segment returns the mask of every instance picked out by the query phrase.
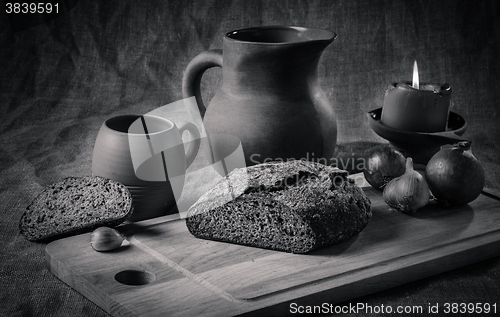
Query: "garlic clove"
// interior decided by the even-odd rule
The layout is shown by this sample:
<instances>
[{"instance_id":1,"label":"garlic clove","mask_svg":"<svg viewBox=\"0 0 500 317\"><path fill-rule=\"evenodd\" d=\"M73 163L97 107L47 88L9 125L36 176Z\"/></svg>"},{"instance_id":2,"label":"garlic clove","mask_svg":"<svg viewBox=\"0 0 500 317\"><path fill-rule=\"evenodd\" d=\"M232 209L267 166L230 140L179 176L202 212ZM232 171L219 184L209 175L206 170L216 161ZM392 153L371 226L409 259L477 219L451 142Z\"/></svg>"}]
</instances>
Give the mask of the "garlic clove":
<instances>
[{"instance_id":1,"label":"garlic clove","mask_svg":"<svg viewBox=\"0 0 500 317\"><path fill-rule=\"evenodd\" d=\"M93 249L100 252L104 251L108 251L116 249L120 247L125 239L126 238L116 230L108 227L99 227L92 232L90 240L90 243Z\"/></svg>"},{"instance_id":2,"label":"garlic clove","mask_svg":"<svg viewBox=\"0 0 500 317\"><path fill-rule=\"evenodd\" d=\"M406 171L402 176L395 178L388 183L387 184L384 189L383 194L384 201L391 207L406 213L413 213L428 204L430 197L430 191L427 183L424 177L419 173L413 169L413 160L409 156L406 160Z\"/></svg>"}]
</instances>

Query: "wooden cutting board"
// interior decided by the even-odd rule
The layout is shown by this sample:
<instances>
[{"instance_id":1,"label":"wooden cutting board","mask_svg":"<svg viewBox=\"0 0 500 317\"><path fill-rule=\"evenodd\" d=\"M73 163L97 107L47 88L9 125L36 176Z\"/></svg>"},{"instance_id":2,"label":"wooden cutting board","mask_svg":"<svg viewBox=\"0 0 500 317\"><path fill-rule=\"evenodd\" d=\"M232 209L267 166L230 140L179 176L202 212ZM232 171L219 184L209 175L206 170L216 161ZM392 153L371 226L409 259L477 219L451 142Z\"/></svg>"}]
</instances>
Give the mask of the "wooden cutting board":
<instances>
[{"instance_id":1,"label":"wooden cutting board","mask_svg":"<svg viewBox=\"0 0 500 317\"><path fill-rule=\"evenodd\" d=\"M247 314L276 316L290 314L290 304L307 305L335 304L500 255L500 195L487 190L471 204L452 209L443 209L431 204L411 215L391 211L383 201L380 192L366 186L365 191L372 202L373 216L365 230L348 241L334 246L299 255L197 239L189 233L183 220L174 215L122 226L119 230L129 236L129 243L114 251L103 253L95 252L89 244L90 234L83 234L52 242L46 246L46 257L50 272L111 314L117 316L229 316Z\"/></svg>"}]
</instances>

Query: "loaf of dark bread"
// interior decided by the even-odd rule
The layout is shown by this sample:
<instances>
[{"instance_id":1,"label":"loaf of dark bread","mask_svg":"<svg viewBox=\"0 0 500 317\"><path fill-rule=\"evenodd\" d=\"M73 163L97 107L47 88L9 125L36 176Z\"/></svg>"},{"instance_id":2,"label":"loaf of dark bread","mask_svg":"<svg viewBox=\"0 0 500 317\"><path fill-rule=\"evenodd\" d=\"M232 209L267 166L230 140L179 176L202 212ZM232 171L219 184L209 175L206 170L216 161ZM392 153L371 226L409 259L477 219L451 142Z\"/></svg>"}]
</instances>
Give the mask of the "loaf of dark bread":
<instances>
[{"instance_id":1,"label":"loaf of dark bread","mask_svg":"<svg viewBox=\"0 0 500 317\"><path fill-rule=\"evenodd\" d=\"M188 211L186 221L187 228L193 235L199 238L226 242L294 253L303 253L343 241L362 231L366 226L371 217L371 203L362 190L348 177L348 172L318 163L297 160L287 162L265 163L241 169L236 169L207 192Z\"/></svg>"},{"instance_id":2,"label":"loaf of dark bread","mask_svg":"<svg viewBox=\"0 0 500 317\"><path fill-rule=\"evenodd\" d=\"M69 177L60 182L51 185L40 193L26 209L20 220L20 232L29 241L45 241L90 231L100 226L115 226L123 222L133 213L132 197L129 191L123 184L100 177Z\"/></svg>"}]
</instances>

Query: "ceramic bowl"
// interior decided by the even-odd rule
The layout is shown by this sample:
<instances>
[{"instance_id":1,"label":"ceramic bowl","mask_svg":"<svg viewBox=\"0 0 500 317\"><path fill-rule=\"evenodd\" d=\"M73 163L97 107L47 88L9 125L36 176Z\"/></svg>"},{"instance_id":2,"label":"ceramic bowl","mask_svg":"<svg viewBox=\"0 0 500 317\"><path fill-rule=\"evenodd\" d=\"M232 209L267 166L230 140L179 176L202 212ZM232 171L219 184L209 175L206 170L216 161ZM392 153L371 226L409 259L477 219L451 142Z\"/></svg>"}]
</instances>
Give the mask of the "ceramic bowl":
<instances>
[{"instance_id":1,"label":"ceramic bowl","mask_svg":"<svg viewBox=\"0 0 500 317\"><path fill-rule=\"evenodd\" d=\"M462 141L468 141L467 138L462 137L467 127L467 123L465 119L458 114L450 111L446 131L430 133L424 132L417 132L400 130L389 127L380 122L381 116L382 108L378 108L367 113L368 120L371 128L376 134L389 141L392 146L400 151L407 157L412 157L414 163L425 165L435 153L439 151L442 145L449 144L453 144Z\"/></svg>"}]
</instances>

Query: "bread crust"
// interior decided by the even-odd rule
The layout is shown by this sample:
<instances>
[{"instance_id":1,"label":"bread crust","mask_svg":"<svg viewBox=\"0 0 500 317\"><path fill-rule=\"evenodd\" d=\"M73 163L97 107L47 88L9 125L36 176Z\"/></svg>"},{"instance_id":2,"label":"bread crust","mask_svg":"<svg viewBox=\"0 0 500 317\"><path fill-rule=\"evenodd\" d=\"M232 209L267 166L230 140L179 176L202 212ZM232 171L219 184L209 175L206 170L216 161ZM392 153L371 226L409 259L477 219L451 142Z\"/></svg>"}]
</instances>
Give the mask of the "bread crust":
<instances>
[{"instance_id":1,"label":"bread crust","mask_svg":"<svg viewBox=\"0 0 500 317\"><path fill-rule=\"evenodd\" d=\"M59 238L91 231L98 227L103 226L113 227L125 221L133 212L132 196L125 185L99 176L93 177L69 177L59 182L52 184L42 191L27 207L20 219L19 226L20 233L29 241L49 241Z\"/></svg>"},{"instance_id":2,"label":"bread crust","mask_svg":"<svg viewBox=\"0 0 500 317\"><path fill-rule=\"evenodd\" d=\"M265 163L234 171L208 191L189 209L186 220L186 224L190 233L199 238L226 242L294 253L303 253L347 240L364 229L372 216L371 203L362 190L348 176L347 171L313 162L300 161Z\"/></svg>"}]
</instances>

